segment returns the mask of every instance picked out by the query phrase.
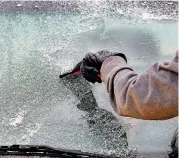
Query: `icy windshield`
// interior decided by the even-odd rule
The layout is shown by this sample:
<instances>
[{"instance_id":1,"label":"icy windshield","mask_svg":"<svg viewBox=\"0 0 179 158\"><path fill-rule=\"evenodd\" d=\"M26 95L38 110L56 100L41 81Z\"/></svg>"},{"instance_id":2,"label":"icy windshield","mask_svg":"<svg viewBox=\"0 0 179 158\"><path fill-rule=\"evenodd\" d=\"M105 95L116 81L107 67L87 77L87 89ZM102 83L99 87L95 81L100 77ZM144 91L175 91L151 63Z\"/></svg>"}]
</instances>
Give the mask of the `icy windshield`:
<instances>
[{"instance_id":1,"label":"icy windshield","mask_svg":"<svg viewBox=\"0 0 179 158\"><path fill-rule=\"evenodd\" d=\"M78 150L95 153L114 154L118 155L126 153L129 153L131 143L135 144L136 149L138 144L139 137L135 137L135 143L128 126L128 122L113 112L104 84L90 84L80 76L76 78L70 76L64 79L59 79L59 75L70 70L84 57L87 52L95 52L104 49L121 52L125 53L128 59L128 63L139 73L144 70L153 63L160 60L169 60L173 58L177 49L177 27L178 3L173 1L158 2L152 1L123 1L80 1L36 1L32 2L24 1L1 1L0 4L0 110L0 145L24 144L37 145L47 145L59 148ZM170 145L170 140L177 124L177 120L169 122L142 122L142 126L137 127L142 129L140 134L147 143L148 133L142 128L143 124L151 126L151 123L157 128L150 128L151 133L153 133L151 141L157 142L155 138L161 138L159 144L165 144L163 140L167 140L166 146ZM169 131L170 139L167 135L158 135L159 131L158 127ZM166 129L165 125L170 123L170 128Z\"/></svg>"}]
</instances>

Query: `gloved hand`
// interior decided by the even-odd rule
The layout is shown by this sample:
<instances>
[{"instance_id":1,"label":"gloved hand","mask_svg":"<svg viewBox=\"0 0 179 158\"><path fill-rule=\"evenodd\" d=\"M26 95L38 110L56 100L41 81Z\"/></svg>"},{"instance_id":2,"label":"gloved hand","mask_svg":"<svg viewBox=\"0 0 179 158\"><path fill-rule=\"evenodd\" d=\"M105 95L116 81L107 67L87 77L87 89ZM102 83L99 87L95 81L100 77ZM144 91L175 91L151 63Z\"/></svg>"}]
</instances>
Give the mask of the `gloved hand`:
<instances>
[{"instance_id":1,"label":"gloved hand","mask_svg":"<svg viewBox=\"0 0 179 158\"><path fill-rule=\"evenodd\" d=\"M126 56L124 54L116 52L110 52L107 50L104 50L100 51L94 54L95 53L89 53L83 58L82 63L80 67L80 69L81 73L86 80L93 83L97 82L100 83L102 82L101 78L98 76L100 73L100 71L102 64L108 57L113 56L119 56L121 57L127 62Z\"/></svg>"}]
</instances>

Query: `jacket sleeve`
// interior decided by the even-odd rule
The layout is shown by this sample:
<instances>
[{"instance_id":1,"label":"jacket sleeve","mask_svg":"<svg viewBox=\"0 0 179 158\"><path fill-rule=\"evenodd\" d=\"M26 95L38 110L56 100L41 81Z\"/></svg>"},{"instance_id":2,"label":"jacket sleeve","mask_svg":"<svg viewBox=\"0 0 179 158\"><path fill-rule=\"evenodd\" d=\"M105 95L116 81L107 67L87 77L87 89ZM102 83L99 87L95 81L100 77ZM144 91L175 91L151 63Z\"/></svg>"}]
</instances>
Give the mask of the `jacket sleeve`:
<instances>
[{"instance_id":1,"label":"jacket sleeve","mask_svg":"<svg viewBox=\"0 0 179 158\"><path fill-rule=\"evenodd\" d=\"M127 117L131 117L139 119L148 120L163 120L172 118L178 116L178 53L174 59L174 60L170 61L158 62L154 64L150 67L144 72L140 74L135 73L133 69L128 66L123 58L114 56L108 58L104 61L102 65L101 70L102 79L107 88L113 108L119 115Z\"/></svg>"}]
</instances>

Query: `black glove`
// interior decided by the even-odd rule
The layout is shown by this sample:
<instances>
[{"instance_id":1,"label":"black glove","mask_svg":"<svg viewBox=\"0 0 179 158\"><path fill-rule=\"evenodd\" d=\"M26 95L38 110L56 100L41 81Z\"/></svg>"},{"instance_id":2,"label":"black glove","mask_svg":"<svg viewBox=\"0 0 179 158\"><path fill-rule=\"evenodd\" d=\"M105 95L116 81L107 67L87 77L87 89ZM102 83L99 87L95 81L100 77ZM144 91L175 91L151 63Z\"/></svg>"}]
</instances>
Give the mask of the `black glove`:
<instances>
[{"instance_id":1,"label":"black glove","mask_svg":"<svg viewBox=\"0 0 179 158\"><path fill-rule=\"evenodd\" d=\"M101 83L102 81L100 77L99 78L100 71L102 64L108 57L113 56L119 56L121 57L127 62L126 56L124 54L116 52L110 52L107 50L103 50L101 51L100 51L94 54L95 53L89 53L83 58L82 63L80 69L81 72L84 78L88 81L94 83L96 82Z\"/></svg>"}]
</instances>

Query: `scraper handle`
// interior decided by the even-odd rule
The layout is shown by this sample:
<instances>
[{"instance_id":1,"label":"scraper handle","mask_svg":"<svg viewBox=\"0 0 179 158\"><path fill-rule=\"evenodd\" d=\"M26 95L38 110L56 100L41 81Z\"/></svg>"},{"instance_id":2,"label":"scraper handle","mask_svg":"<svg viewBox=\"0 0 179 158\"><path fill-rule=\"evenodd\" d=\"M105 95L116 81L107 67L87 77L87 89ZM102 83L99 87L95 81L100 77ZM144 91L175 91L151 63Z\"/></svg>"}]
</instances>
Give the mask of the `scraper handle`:
<instances>
[{"instance_id":1,"label":"scraper handle","mask_svg":"<svg viewBox=\"0 0 179 158\"><path fill-rule=\"evenodd\" d=\"M66 72L68 73L65 73L61 75L59 75L59 78L62 78L73 73L69 72Z\"/></svg>"},{"instance_id":2,"label":"scraper handle","mask_svg":"<svg viewBox=\"0 0 179 158\"><path fill-rule=\"evenodd\" d=\"M74 76L75 75L81 75L81 71L79 70L73 73L73 78ZM96 75L100 78L102 78L101 74Z\"/></svg>"},{"instance_id":3,"label":"scraper handle","mask_svg":"<svg viewBox=\"0 0 179 158\"><path fill-rule=\"evenodd\" d=\"M72 71L64 73L64 74L59 75L59 78L62 78L68 75L72 74L74 78L75 75L81 75L80 68L80 67L82 63L82 61L80 61L73 69ZM101 78L102 78L100 73L99 75L98 73L98 77Z\"/></svg>"}]
</instances>

